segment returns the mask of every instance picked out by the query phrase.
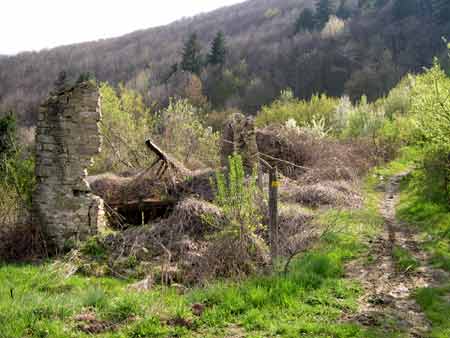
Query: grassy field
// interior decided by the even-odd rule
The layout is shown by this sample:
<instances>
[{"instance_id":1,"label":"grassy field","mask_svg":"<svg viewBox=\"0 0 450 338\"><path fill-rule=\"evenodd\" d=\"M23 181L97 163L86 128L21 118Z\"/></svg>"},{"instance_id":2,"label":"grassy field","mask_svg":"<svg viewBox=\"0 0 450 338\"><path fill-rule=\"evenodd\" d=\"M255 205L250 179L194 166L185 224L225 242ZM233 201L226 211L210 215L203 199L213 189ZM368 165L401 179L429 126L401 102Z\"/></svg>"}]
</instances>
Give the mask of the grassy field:
<instances>
[{"instance_id":1,"label":"grassy field","mask_svg":"<svg viewBox=\"0 0 450 338\"><path fill-rule=\"evenodd\" d=\"M380 337L376 331L368 331L359 325L342 320L355 312L361 289L355 282L344 278L344 266L346 262L367 253L366 243L368 238L376 234L382 221L377 211L378 195L372 189L372 182L367 182L366 207L359 210L345 211L331 210L321 215L322 222L333 222L336 230L327 234L315 249L295 260L288 274L277 273L252 277L242 281L218 281L204 288L190 289L181 294L177 288L155 288L152 292L139 293L128 290L129 281L107 278L95 278L76 275L66 278L62 266L52 261L39 265L5 265L0 267L0 338L45 337L58 338L91 336L90 332L98 332L97 337L220 337L224 336L269 337ZM192 310L193 304L202 304L202 314L195 315Z\"/></svg>"},{"instance_id":2,"label":"grassy field","mask_svg":"<svg viewBox=\"0 0 450 338\"><path fill-rule=\"evenodd\" d=\"M347 261L365 256L369 259L367 242L380 232L383 221L377 209L382 195L376 188L385 177L405 169L410 165L407 156L387 167L374 170L366 179L364 208L356 210L330 210L322 213L319 218L323 224L332 223L335 231L329 232L313 250L297 258L293 263L287 275L280 273L256 276L240 281L217 281L205 287L185 290L181 293L179 287L156 287L150 292L140 293L127 289L131 281L108 278L97 278L74 275L67 278L61 264L51 261L38 265L0 265L0 338L39 337L57 338L94 336L103 338L174 337L356 337L402 337L400 332L381 332L344 320L354 314L357 308L357 301L362 291L357 283L344 277L344 268ZM433 224L424 225L423 231L436 239L448 228L449 213L435 205L424 204L411 182L404 183L400 212L401 216L414 224L433 215ZM450 333L448 296L450 289L447 285L442 287L418 290L415 297L433 324L432 337L448 337ZM448 239L431 242L427 248L433 252L434 264L448 269ZM398 250L397 254L399 263L408 266L414 263L407 253Z\"/></svg>"}]
</instances>

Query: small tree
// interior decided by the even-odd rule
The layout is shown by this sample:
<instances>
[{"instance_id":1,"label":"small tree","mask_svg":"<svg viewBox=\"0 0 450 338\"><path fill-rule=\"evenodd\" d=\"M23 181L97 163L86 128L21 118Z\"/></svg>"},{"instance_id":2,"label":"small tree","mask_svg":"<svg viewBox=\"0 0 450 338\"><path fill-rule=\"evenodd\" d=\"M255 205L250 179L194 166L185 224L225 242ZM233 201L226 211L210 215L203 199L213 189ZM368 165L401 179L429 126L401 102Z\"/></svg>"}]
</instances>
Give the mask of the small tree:
<instances>
[{"instance_id":1,"label":"small tree","mask_svg":"<svg viewBox=\"0 0 450 338\"><path fill-rule=\"evenodd\" d=\"M315 23L314 18L314 14L312 10L308 8L304 9L296 21L296 33L298 33L304 31L312 31L314 28Z\"/></svg>"},{"instance_id":2,"label":"small tree","mask_svg":"<svg viewBox=\"0 0 450 338\"><path fill-rule=\"evenodd\" d=\"M197 34L193 33L185 44L183 51L181 66L182 70L190 72L199 75L202 69L203 63L201 52L201 48L197 38Z\"/></svg>"},{"instance_id":3,"label":"small tree","mask_svg":"<svg viewBox=\"0 0 450 338\"><path fill-rule=\"evenodd\" d=\"M212 65L217 65L224 66L226 59L226 53L227 55L225 38L223 32L219 31L213 41L211 46L211 50L209 54L208 55L208 63Z\"/></svg>"},{"instance_id":4,"label":"small tree","mask_svg":"<svg viewBox=\"0 0 450 338\"><path fill-rule=\"evenodd\" d=\"M246 178L242 158L240 155L236 154L229 157L229 170L227 179L222 172L216 172L216 196L215 201L217 205L221 207L225 215L229 221L228 227L224 230L226 234L230 234L240 239L250 236L256 231L261 222L261 217L259 209L256 203L257 199L258 190L256 182L256 174Z\"/></svg>"}]
</instances>

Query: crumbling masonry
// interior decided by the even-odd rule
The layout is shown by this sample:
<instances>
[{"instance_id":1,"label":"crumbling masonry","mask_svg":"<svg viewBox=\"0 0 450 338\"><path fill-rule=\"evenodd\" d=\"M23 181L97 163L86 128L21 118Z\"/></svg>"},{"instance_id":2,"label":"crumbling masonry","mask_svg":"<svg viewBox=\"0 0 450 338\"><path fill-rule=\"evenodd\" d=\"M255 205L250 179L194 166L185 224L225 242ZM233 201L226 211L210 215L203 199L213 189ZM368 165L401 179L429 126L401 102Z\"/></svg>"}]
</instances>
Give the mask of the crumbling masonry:
<instances>
[{"instance_id":1,"label":"crumbling masonry","mask_svg":"<svg viewBox=\"0 0 450 338\"><path fill-rule=\"evenodd\" d=\"M52 94L40 108L36 134L36 173L37 185L33 198L33 222L41 228L49 251L61 252L66 246L95 234L105 226L105 218L102 199L92 194L89 185L86 180L88 167L91 163L93 156L99 153L101 145L101 138L99 130L99 122L101 118L100 97L97 86L90 82L85 82Z\"/></svg>"},{"instance_id":2,"label":"crumbling masonry","mask_svg":"<svg viewBox=\"0 0 450 338\"><path fill-rule=\"evenodd\" d=\"M254 122L253 118L244 116L243 114L237 113L230 117L225 126L222 138L222 156L221 160L224 167L228 166L228 157L234 154L240 154L242 157L244 168L247 174L252 174L253 170L259 166L259 155Z\"/></svg>"}]
</instances>

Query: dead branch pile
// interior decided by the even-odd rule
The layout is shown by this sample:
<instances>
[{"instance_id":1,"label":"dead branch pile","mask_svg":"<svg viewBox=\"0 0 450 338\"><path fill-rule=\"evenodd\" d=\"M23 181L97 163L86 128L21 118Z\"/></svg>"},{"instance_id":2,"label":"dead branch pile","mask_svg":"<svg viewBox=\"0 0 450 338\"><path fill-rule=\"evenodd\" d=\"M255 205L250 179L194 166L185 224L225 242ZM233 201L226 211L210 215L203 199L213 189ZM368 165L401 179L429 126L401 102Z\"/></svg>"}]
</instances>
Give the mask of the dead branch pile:
<instances>
[{"instance_id":1,"label":"dead branch pile","mask_svg":"<svg viewBox=\"0 0 450 338\"><path fill-rule=\"evenodd\" d=\"M350 181L355 180L363 174L371 167L372 155L365 145L359 144L346 143L326 138L319 138L310 133L284 127L271 126L257 131L257 137L258 147L262 158L272 165L277 166L283 175L293 179L298 179L305 183L315 183L326 180L330 181L345 180ZM287 161L297 165L297 167L290 165Z\"/></svg>"},{"instance_id":2,"label":"dead branch pile","mask_svg":"<svg viewBox=\"0 0 450 338\"><path fill-rule=\"evenodd\" d=\"M180 199L182 195L194 195L206 200L212 200L214 195L210 185L210 178L214 176L214 171L210 170L194 171L195 172L188 171L183 173L173 174L166 172L162 177L158 177L156 170L151 168L144 170L133 175L117 175L110 173L95 176L91 176L87 179L93 193L103 198L108 205L115 207L141 201L155 201L176 200Z\"/></svg>"},{"instance_id":3,"label":"dead branch pile","mask_svg":"<svg viewBox=\"0 0 450 338\"><path fill-rule=\"evenodd\" d=\"M290 191L290 195L287 199L300 204L315 208L322 206L335 206L356 208L361 207L362 199L357 189L353 184L346 181L341 180L339 181L325 181L318 183L300 185Z\"/></svg>"},{"instance_id":4,"label":"dead branch pile","mask_svg":"<svg viewBox=\"0 0 450 338\"><path fill-rule=\"evenodd\" d=\"M171 252L172 258L176 258L183 254L184 240L201 239L207 234L218 230L211 224L219 224L225 221L221 210L213 204L192 198L189 198L177 204L171 216L153 225L132 228L107 239L107 245L113 254L113 256L147 256L145 257L137 257L144 259L164 254L167 249Z\"/></svg>"},{"instance_id":5,"label":"dead branch pile","mask_svg":"<svg viewBox=\"0 0 450 338\"><path fill-rule=\"evenodd\" d=\"M184 281L187 283L197 283L220 278L238 278L247 276L256 273L269 264L270 260L269 251L263 239L256 237L247 237L240 240L226 236L208 242L201 254L194 255L191 260L184 260L182 263L184 274Z\"/></svg>"}]
</instances>

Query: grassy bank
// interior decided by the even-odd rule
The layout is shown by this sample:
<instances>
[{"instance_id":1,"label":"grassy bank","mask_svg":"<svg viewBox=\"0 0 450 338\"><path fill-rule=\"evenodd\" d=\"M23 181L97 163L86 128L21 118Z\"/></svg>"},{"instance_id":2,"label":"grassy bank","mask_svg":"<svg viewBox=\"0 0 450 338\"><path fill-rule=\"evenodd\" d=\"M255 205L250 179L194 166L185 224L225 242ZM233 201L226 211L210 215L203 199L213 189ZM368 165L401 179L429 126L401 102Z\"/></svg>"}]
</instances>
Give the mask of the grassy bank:
<instances>
[{"instance_id":1,"label":"grassy bank","mask_svg":"<svg viewBox=\"0 0 450 338\"><path fill-rule=\"evenodd\" d=\"M66 278L62 266L51 262L40 265L4 265L0 267L0 338L31 337L87 337L95 330L97 337L221 337L230 335L252 337L379 337L380 333L342 320L356 311L358 298L362 291L358 284L344 277L344 265L348 261L367 254L367 240L379 231L382 221L378 213L378 205L381 194L374 190L377 180L370 176L365 185L365 206L357 210L330 210L322 213L319 218L323 224L332 224L333 228L312 251L299 256L292 264L288 274L279 273L251 277L239 282L226 281L216 282L204 288L191 289L180 294L179 288L155 288L152 292L138 293L126 289L130 282L107 278L93 278L76 275ZM199 304L201 311L195 315L195 304Z\"/></svg>"},{"instance_id":2,"label":"grassy bank","mask_svg":"<svg viewBox=\"0 0 450 338\"><path fill-rule=\"evenodd\" d=\"M424 242L423 249L428 252L430 259L429 264L434 268L450 272L450 212L447 201L442 198L442 193L437 189L438 185L431 182L429 177L420 169L416 169L402 182L401 191L401 199L398 206L398 217L408 226L415 227L420 233ZM450 284L444 273L442 278L437 278L437 286L417 290L415 296L417 302L425 313L432 326L430 337L437 338L443 338L450 337Z\"/></svg>"}]
</instances>

